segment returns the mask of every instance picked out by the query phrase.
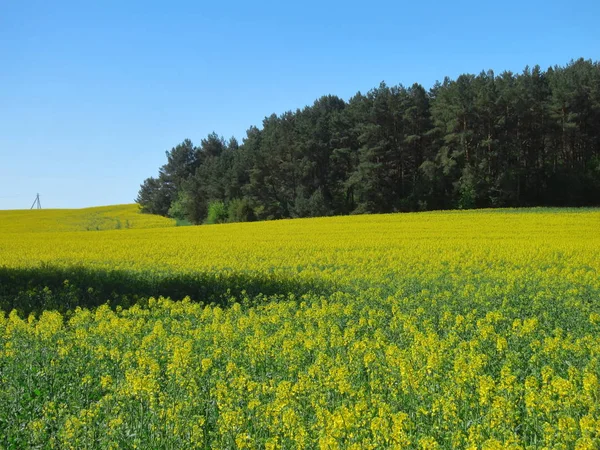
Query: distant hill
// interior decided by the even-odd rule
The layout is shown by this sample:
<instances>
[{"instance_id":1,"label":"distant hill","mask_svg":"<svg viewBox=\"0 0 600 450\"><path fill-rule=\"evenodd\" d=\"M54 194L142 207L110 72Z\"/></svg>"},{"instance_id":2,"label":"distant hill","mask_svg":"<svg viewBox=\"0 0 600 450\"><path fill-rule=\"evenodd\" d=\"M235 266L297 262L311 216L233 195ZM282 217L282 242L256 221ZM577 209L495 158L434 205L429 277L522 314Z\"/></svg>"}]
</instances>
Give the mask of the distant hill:
<instances>
[{"instance_id":1,"label":"distant hill","mask_svg":"<svg viewBox=\"0 0 600 450\"><path fill-rule=\"evenodd\" d=\"M141 214L139 206L135 204L127 204L77 209L11 210L0 211L0 233L19 232L46 232L81 231L96 231L134 228L138 229L145 228L158 228L175 226L175 220L156 215L146 214Z\"/></svg>"}]
</instances>

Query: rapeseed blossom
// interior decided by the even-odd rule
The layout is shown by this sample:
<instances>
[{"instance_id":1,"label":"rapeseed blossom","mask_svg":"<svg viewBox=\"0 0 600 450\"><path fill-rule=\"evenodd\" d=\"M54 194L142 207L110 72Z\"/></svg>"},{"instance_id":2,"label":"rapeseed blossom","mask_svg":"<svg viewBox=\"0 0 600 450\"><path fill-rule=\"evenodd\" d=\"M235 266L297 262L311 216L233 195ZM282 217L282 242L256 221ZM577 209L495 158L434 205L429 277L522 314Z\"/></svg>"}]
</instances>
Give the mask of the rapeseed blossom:
<instances>
[{"instance_id":1,"label":"rapeseed blossom","mask_svg":"<svg viewBox=\"0 0 600 450\"><path fill-rule=\"evenodd\" d=\"M209 280L230 279L271 290L269 295L259 296L232 290L223 292L226 302L212 304L199 298L171 299L158 295L129 307L119 307L113 302L94 308L77 307L65 313L50 310L25 316L13 311L0 314L0 447L101 448L141 448L396 449L600 448L600 212L594 211L511 210L346 217L200 227L103 231L99 233L61 231L21 233L18 239L0 234L0 255L4 267L19 269L45 262L69 267L78 263L98 272L116 266L149 280L166 274L210 274Z\"/></svg>"}]
</instances>

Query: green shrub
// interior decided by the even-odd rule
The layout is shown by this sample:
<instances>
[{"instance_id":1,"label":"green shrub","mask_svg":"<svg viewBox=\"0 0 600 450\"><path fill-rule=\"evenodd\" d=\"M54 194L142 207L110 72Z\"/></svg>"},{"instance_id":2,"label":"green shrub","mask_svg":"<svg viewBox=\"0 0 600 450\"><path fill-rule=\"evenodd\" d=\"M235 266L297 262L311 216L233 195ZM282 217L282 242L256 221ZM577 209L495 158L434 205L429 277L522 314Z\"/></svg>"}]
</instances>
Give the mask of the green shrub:
<instances>
[{"instance_id":1,"label":"green shrub","mask_svg":"<svg viewBox=\"0 0 600 450\"><path fill-rule=\"evenodd\" d=\"M228 222L248 222L255 221L256 217L250 201L244 197L243 199L235 199L231 200L228 204Z\"/></svg>"},{"instance_id":2,"label":"green shrub","mask_svg":"<svg viewBox=\"0 0 600 450\"><path fill-rule=\"evenodd\" d=\"M189 195L185 191L181 191L175 201L173 201L168 211L168 216L177 220L188 220L188 213L189 207L191 200Z\"/></svg>"},{"instance_id":3,"label":"green shrub","mask_svg":"<svg viewBox=\"0 0 600 450\"><path fill-rule=\"evenodd\" d=\"M205 223L210 224L225 223L228 218L228 213L227 208L224 202L220 201L214 201L209 203L208 214Z\"/></svg>"}]
</instances>

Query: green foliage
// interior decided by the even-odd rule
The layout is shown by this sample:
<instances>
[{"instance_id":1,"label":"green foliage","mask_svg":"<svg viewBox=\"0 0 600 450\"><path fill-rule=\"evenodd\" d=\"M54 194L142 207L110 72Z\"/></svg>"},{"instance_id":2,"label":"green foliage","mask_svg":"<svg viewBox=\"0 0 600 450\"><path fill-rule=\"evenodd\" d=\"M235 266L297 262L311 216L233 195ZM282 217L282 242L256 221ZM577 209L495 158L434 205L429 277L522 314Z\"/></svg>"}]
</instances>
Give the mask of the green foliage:
<instances>
[{"instance_id":1,"label":"green foliage","mask_svg":"<svg viewBox=\"0 0 600 450\"><path fill-rule=\"evenodd\" d=\"M472 173L470 169L466 168L463 173L463 175L459 181L458 185L459 195L460 193L458 204L459 209L473 209L476 205L476 194L475 181Z\"/></svg>"},{"instance_id":2,"label":"green foliage","mask_svg":"<svg viewBox=\"0 0 600 450\"><path fill-rule=\"evenodd\" d=\"M188 192L184 191L179 192L177 199L170 206L168 213L169 217L173 218L180 221L186 220L189 214L190 204L192 200Z\"/></svg>"},{"instance_id":3,"label":"green foliage","mask_svg":"<svg viewBox=\"0 0 600 450\"><path fill-rule=\"evenodd\" d=\"M178 227L185 226L189 226L193 225L193 223L186 219L175 219L177 228Z\"/></svg>"},{"instance_id":4,"label":"green foliage","mask_svg":"<svg viewBox=\"0 0 600 450\"><path fill-rule=\"evenodd\" d=\"M158 178L148 178L141 187L137 200L144 212L183 217L193 223L202 223L209 214L209 201L214 200L228 204L229 221L262 220L296 217L455 208L537 206L588 206L600 204L600 127L600 63L580 59L562 67L557 66L544 71L539 67L527 68L521 73L504 72L498 75L492 71L460 75L455 81L447 77L427 91L419 83L409 87L381 84L364 95L359 93L347 102L335 96L324 96L305 108L265 118L261 128L251 126L241 145L233 138L227 141L213 132L196 148L188 139L167 153L167 163L160 169Z\"/></svg>"},{"instance_id":5,"label":"green foliage","mask_svg":"<svg viewBox=\"0 0 600 450\"><path fill-rule=\"evenodd\" d=\"M227 207L225 203L221 201L214 201L209 203L208 209L208 213L207 217L205 221L206 224L214 224L223 223L227 222L228 216L228 212Z\"/></svg>"},{"instance_id":6,"label":"green foliage","mask_svg":"<svg viewBox=\"0 0 600 450\"><path fill-rule=\"evenodd\" d=\"M145 180L141 187L135 202L140 205L142 213L155 214L166 216L170 207L173 198L173 194L166 184L160 180L152 177Z\"/></svg>"},{"instance_id":7,"label":"green foliage","mask_svg":"<svg viewBox=\"0 0 600 450\"><path fill-rule=\"evenodd\" d=\"M332 289L327 283L316 281L301 281L287 275L269 274L196 271L189 274L166 272L144 273L128 270L115 270L95 269L77 265L66 267L48 264L41 264L25 268L10 268L0 266L0 313L14 310L24 317L31 313L41 314L44 310L71 311L78 307L92 308L108 302L114 307L126 308L135 304L145 304L149 297L161 295L179 299L190 297L196 301L224 305L233 297L254 299L264 295L275 295L285 291L300 296L315 290L325 293L331 293Z\"/></svg>"},{"instance_id":8,"label":"green foliage","mask_svg":"<svg viewBox=\"0 0 600 450\"><path fill-rule=\"evenodd\" d=\"M250 201L245 198L240 199L234 199L229 202L227 208L227 222L250 222L256 220L256 216Z\"/></svg>"},{"instance_id":9,"label":"green foliage","mask_svg":"<svg viewBox=\"0 0 600 450\"><path fill-rule=\"evenodd\" d=\"M326 204L324 196L321 189L318 189L307 197L303 193L299 193L296 198L292 210L292 217L317 217L330 215L330 211Z\"/></svg>"}]
</instances>

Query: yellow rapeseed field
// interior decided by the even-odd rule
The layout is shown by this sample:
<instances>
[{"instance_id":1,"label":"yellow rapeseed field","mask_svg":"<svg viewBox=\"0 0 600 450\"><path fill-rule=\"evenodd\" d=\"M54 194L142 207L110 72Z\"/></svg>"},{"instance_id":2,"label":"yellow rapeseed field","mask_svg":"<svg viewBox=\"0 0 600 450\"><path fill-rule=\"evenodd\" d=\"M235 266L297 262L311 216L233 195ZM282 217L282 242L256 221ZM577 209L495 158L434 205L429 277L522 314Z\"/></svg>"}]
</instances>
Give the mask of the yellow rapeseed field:
<instances>
[{"instance_id":1,"label":"yellow rapeseed field","mask_svg":"<svg viewBox=\"0 0 600 450\"><path fill-rule=\"evenodd\" d=\"M138 205L129 204L127 205L119 205L78 209L5 210L0 210L0 233L48 232L69 231L96 231L114 229L143 228L151 228L175 226L174 220L155 215L141 214Z\"/></svg>"},{"instance_id":2,"label":"yellow rapeseed field","mask_svg":"<svg viewBox=\"0 0 600 450\"><path fill-rule=\"evenodd\" d=\"M5 224L11 213L0 213L0 297L6 310L0 317L0 448L80 448L453 449L600 449L600 210L531 209L373 215L175 228L117 229L93 233L65 218L54 232L46 220L36 232L35 222ZM95 307L99 299L111 302Z\"/></svg>"}]
</instances>

